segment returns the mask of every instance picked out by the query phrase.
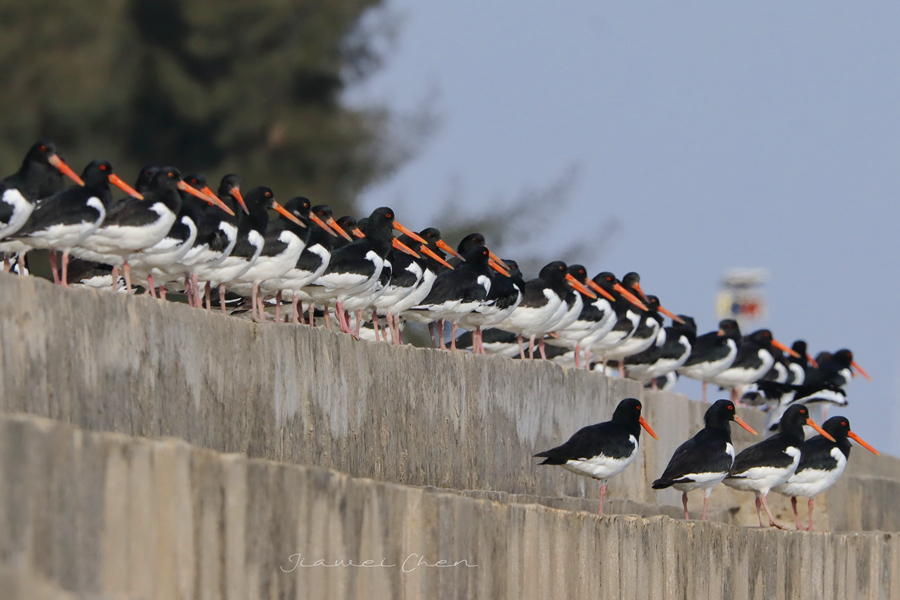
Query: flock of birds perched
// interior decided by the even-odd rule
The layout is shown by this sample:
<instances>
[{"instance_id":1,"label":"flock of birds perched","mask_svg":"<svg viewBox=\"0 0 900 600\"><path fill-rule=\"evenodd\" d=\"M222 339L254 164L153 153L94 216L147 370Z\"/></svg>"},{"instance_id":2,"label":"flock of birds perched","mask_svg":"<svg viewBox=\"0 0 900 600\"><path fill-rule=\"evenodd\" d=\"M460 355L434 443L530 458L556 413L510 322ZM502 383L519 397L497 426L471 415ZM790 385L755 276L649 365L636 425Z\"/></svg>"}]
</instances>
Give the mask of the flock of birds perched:
<instances>
[{"instance_id":1,"label":"flock of birds perched","mask_svg":"<svg viewBox=\"0 0 900 600\"><path fill-rule=\"evenodd\" d=\"M445 324L450 324L450 349L469 348L475 353L534 359L535 347L544 359L633 378L654 389L671 387L679 374L703 382L703 401L709 382L731 391L733 401L766 407L770 417L766 428L788 436L784 421L801 405L805 411L846 404L845 387L856 371L868 378L847 349L810 358L804 341L787 348L764 329L743 336L734 320L723 320L717 330L699 336L693 318L666 310L655 295L644 294L638 273L627 273L621 280L607 271L590 278L585 267L556 261L543 266L537 278L525 280L515 261L496 257L481 234L469 234L453 249L434 227L416 233L398 223L391 208L381 207L366 218L334 217L328 205L313 206L307 198L295 197L280 205L271 189L261 186L242 193L240 176L225 175L214 193L202 174L183 176L176 168L148 165L140 171L133 188L116 175L110 162L95 159L78 176L46 140L30 147L18 171L0 181L0 250L4 255L4 269L26 274L25 254L32 249L48 249L54 282L132 292L135 280L150 294L165 299L167 292L184 293L192 307L244 313L248 302L253 321L266 321L274 308L274 320L313 325L321 318L330 330L334 314L342 332L401 344L405 323L428 323L433 347L446 348ZM114 201L110 185L122 190L129 196ZM289 301L292 310L282 319L283 305ZM712 420L721 431L721 416ZM65 187L66 176L77 185Z\"/></svg>"},{"instance_id":2,"label":"flock of birds perched","mask_svg":"<svg viewBox=\"0 0 900 600\"><path fill-rule=\"evenodd\" d=\"M702 519L706 519L709 497L713 488L721 483L738 490L755 492L759 527L765 527L760 508L765 508L770 526L783 528L775 519L766 503L769 490L790 497L797 529L803 530L797 509L797 496L808 497L809 531L813 530L813 498L833 486L846 468L853 440L875 454L880 454L850 429L849 420L841 416L830 417L821 427L810 418L808 408L802 404L792 404L781 416L777 433L735 455L729 423L734 422L753 434L758 434L737 416L734 402L722 399L712 404L704 415L705 427L678 447L660 478L651 483L654 489L674 488L682 492L685 519L689 519L687 492L699 489L705 490ZM603 503L608 479L624 470L636 458L642 426L655 440L659 438L641 415L642 405L636 398L626 398L619 403L610 421L582 428L563 445L534 455L545 459L541 464L558 465L577 474L599 480L601 484L599 514L603 513ZM820 434L806 440L805 426L810 427Z\"/></svg>"}]
</instances>

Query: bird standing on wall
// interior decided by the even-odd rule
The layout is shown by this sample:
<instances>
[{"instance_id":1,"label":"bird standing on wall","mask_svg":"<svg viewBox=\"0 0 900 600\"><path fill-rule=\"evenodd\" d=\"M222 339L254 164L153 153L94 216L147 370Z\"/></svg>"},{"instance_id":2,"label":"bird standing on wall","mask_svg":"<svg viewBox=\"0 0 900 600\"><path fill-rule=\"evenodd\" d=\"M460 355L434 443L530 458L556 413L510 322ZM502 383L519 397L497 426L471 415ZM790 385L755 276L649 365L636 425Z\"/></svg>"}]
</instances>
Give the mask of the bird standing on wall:
<instances>
[{"instance_id":1,"label":"bird standing on wall","mask_svg":"<svg viewBox=\"0 0 900 600\"><path fill-rule=\"evenodd\" d=\"M641 415L642 403L634 398L626 398L619 403L610 421L585 427L577 432L566 442L560 446L534 455L546 459L540 464L558 465L574 473L601 481L598 514L603 514L603 503L608 479L623 471L637 457L641 426L655 439L659 438Z\"/></svg>"},{"instance_id":2,"label":"bird standing on wall","mask_svg":"<svg viewBox=\"0 0 900 600\"><path fill-rule=\"evenodd\" d=\"M730 422L734 422L754 435L758 435L751 427L737 416L734 403L729 400L719 400L710 406L704 416L705 427L694 436L679 446L673 455L661 477L652 483L652 489L662 489L673 487L682 492L685 520L689 519L687 492L697 489L705 490L701 520L705 520L710 494L713 488L724 480L734 463L735 453L731 440Z\"/></svg>"},{"instance_id":3,"label":"bird standing on wall","mask_svg":"<svg viewBox=\"0 0 900 600\"><path fill-rule=\"evenodd\" d=\"M813 511L814 497L828 489L836 483L846 467L851 448L849 439L853 439L865 448L878 456L879 453L850 429L849 421L846 417L836 416L823 423L822 427L834 440L830 440L820 435L805 441L801 449L800 460L796 470L786 483L776 486L772 490L786 496L790 496L797 529L803 530L797 509L797 496L808 496L809 531L813 530Z\"/></svg>"},{"instance_id":4,"label":"bird standing on wall","mask_svg":"<svg viewBox=\"0 0 900 600\"><path fill-rule=\"evenodd\" d=\"M759 507L764 507L769 519L769 524L783 530L785 528L775 521L767 504L766 498L769 491L775 487L787 482L797 469L805 435L802 427L808 424L829 440L835 440L811 419L807 407L803 405L794 405L787 410L781 420L779 433L755 445L749 447L738 454L730 471L724 482L727 486L744 491L753 491L756 495L756 506L760 527L764 527Z\"/></svg>"}]
</instances>

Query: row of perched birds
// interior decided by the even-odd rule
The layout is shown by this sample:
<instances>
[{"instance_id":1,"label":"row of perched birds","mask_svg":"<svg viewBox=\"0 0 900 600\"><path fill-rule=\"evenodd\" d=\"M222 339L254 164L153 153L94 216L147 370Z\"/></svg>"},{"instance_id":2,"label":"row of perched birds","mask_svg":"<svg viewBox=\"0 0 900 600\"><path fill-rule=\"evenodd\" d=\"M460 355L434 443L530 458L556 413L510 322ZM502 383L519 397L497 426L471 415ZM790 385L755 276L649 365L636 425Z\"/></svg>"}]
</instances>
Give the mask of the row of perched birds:
<instances>
[{"instance_id":1,"label":"row of perched birds","mask_svg":"<svg viewBox=\"0 0 900 600\"><path fill-rule=\"evenodd\" d=\"M590 278L585 267L556 261L543 266L537 278L526 281L514 260L502 260L486 247L483 234L469 234L453 249L434 227L416 233L399 224L391 208L380 208L361 220L348 216L335 219L330 208L296 196L281 205L270 188L260 186L243 193L238 175L224 175L215 193L200 173L183 177L175 167L145 166L132 187L115 174L111 163L95 159L78 176L48 141L31 146L18 171L2 180L0 210L0 249L8 258L3 265L25 273L25 253L34 248L49 250L54 281L130 291L135 280L151 294L165 298L168 291L186 294L190 305L210 309L215 299L222 311L245 312L248 301L252 319L264 322L271 308L280 322L283 303L291 302L289 322L314 324L318 317L330 328L332 311L343 332L401 343L405 323L428 323L434 345L445 349L445 324L451 325L450 348L470 348L475 353L525 357L534 358L536 345L542 358L631 377L651 387L670 388L678 374L702 381L704 401L708 382L732 391L732 399L768 407L774 424L792 403L846 404L845 387L855 368L864 375L848 349L811 360L802 341L786 348L765 329L743 336L735 320L724 320L717 330L699 336L693 318L671 313L641 287L639 274L632 272L620 279L607 271ZM111 185L129 195L114 201ZM66 176L78 185L64 188Z\"/></svg>"},{"instance_id":2,"label":"row of perched birds","mask_svg":"<svg viewBox=\"0 0 900 600\"><path fill-rule=\"evenodd\" d=\"M704 415L705 427L677 448L662 475L652 483L653 489L674 488L682 493L685 519L689 519L687 492L700 489L705 491L701 519L705 520L711 491L719 482L738 490L755 492L759 526L765 527L761 509L765 509L769 525L784 529L775 519L767 503L769 490L790 497L797 529L803 530L797 508L797 497L808 497L808 530L813 530L813 499L834 485L845 469L850 453L852 439L878 456L877 451L850 429L849 420L842 416L831 417L820 427L810 416L808 407L794 403L781 414L776 434L736 454L731 439L730 423L734 422L756 436L755 430L737 416L734 402L722 399L712 404ZM626 398L619 403L610 421L582 428L561 446L534 455L546 459L540 464L559 465L571 472L600 481L599 515L603 513L603 503L608 480L625 469L637 456L642 426L652 438L659 439L641 414L642 405L636 398ZM819 434L807 440L805 429L807 425Z\"/></svg>"}]
</instances>

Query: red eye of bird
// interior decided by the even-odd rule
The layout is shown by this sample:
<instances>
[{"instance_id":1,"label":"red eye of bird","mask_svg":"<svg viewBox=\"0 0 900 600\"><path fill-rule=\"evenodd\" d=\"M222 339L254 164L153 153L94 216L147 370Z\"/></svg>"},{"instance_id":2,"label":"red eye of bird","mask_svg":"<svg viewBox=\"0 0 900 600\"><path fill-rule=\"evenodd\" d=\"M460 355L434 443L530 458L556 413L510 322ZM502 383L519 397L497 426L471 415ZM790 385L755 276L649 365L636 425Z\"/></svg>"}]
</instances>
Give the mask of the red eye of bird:
<instances>
[{"instance_id":1,"label":"red eye of bird","mask_svg":"<svg viewBox=\"0 0 900 600\"><path fill-rule=\"evenodd\" d=\"M847 424L846 422L842 422L842 426L846 426Z\"/></svg>"},{"instance_id":2,"label":"red eye of bird","mask_svg":"<svg viewBox=\"0 0 900 600\"><path fill-rule=\"evenodd\" d=\"M39 150L43 152L46 151L46 147L45 146L41 146Z\"/></svg>"}]
</instances>

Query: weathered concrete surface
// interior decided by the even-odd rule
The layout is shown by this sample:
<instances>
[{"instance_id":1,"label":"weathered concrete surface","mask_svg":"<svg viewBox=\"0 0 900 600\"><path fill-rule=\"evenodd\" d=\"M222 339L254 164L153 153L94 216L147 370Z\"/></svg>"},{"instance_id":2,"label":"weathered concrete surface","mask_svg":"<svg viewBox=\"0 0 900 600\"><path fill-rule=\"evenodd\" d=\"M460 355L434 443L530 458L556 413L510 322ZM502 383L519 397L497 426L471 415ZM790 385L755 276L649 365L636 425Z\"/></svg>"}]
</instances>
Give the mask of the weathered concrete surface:
<instances>
[{"instance_id":1,"label":"weathered concrete surface","mask_svg":"<svg viewBox=\"0 0 900 600\"><path fill-rule=\"evenodd\" d=\"M662 436L658 443L644 434L640 458L609 485L610 510L620 506L680 506L680 495L674 491L654 492L649 483L661 473L676 446L698 430L706 406L676 394L645 392L637 383L549 364L356 342L347 336L301 326L253 323L151 299L84 290L63 290L42 280L0 274L0 412L24 412L72 423L83 429L146 436L173 436L212 450L332 468L352 475L405 484L464 490L488 490L540 496L597 497L598 485L557 468L538 467L532 453L557 445L584 425L608 419L619 400L630 395L644 399L646 417ZM735 523L753 524L752 497L720 486L713 492L711 507L718 516L736 515ZM900 461L885 456L875 461L858 451L851 456L852 473L900 479ZM817 513L820 527L829 527L827 503L821 500ZM753 438L735 427L735 444L740 449ZM749 410L741 415L752 424L761 426L761 415ZM772 499L781 512L789 515L789 503ZM866 519L870 526L884 528L877 519Z\"/></svg>"},{"instance_id":2,"label":"weathered concrete surface","mask_svg":"<svg viewBox=\"0 0 900 600\"><path fill-rule=\"evenodd\" d=\"M716 523L684 522L664 517L602 517L530 504L496 502L352 477L334 471L216 453L175 440L150 440L114 434L85 432L54 421L21 415L0 418L0 586L8 585L7 569L19 574L18 587L3 598L202 598L393 599L482 598L496 599L599 598L815 599L900 598L900 535L872 533L843 534L764 531ZM298 567L302 564L373 561L366 567ZM441 559L457 566L442 568L418 564L422 556L431 566ZM33 579L40 583L41 597L26 592Z\"/></svg>"}]
</instances>

